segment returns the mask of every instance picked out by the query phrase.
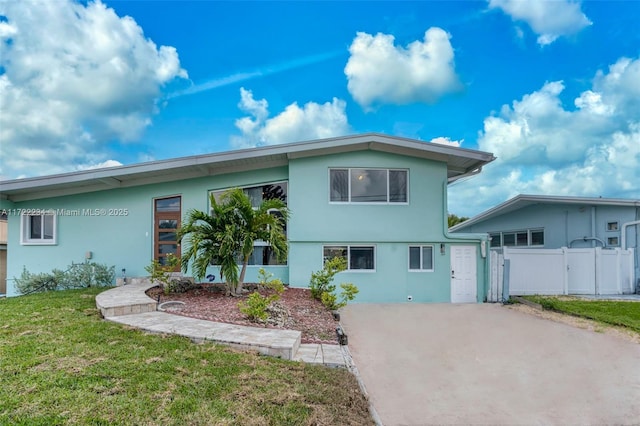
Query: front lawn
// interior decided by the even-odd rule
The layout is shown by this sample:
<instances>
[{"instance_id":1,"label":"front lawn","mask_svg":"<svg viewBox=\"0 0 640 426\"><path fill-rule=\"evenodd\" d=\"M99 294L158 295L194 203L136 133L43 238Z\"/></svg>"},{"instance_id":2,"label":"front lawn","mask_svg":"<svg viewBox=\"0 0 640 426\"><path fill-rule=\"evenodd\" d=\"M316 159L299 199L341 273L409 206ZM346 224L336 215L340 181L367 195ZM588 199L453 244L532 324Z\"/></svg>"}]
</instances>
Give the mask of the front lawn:
<instances>
[{"instance_id":1,"label":"front lawn","mask_svg":"<svg viewBox=\"0 0 640 426\"><path fill-rule=\"evenodd\" d=\"M636 302L624 301L569 299L552 297L534 296L525 296L526 299L543 306L543 308L599 321L603 323L619 326L623 326L636 332L640 333L640 303Z\"/></svg>"},{"instance_id":2,"label":"front lawn","mask_svg":"<svg viewBox=\"0 0 640 426\"><path fill-rule=\"evenodd\" d=\"M246 353L240 353L214 344L194 344L182 337L153 335L102 320L95 306L95 295L104 290L96 288L44 293L0 300L0 424L48 425L65 424L207 425L372 424L366 400L361 393L354 377L346 370L314 366Z\"/></svg>"}]
</instances>

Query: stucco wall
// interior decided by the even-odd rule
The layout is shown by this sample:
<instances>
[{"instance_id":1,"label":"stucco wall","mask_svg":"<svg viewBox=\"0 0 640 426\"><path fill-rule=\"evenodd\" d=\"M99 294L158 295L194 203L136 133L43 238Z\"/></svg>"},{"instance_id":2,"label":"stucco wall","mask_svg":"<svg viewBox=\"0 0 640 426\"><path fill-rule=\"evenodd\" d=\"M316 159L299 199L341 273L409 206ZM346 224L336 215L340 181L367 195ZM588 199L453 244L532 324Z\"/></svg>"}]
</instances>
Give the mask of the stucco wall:
<instances>
[{"instance_id":1,"label":"stucco wall","mask_svg":"<svg viewBox=\"0 0 640 426\"><path fill-rule=\"evenodd\" d=\"M11 209L47 209L77 211L106 209L107 215L57 215L57 245L20 245L20 221L18 216L9 215L8 269L7 296L16 295L13 283L13 277L19 277L24 267L32 273L48 272L55 268L64 269L73 262L84 262L86 252L92 252L92 261L109 265L115 265L117 278L121 276L121 270L125 267L127 276L131 277L148 275L144 269L150 262L153 256L153 199L178 195L182 196L182 216L190 209L208 210L208 190L227 188L250 183L261 183L287 179L287 167L223 175L128 188L119 188L106 191L13 203ZM246 280L255 280L258 267L251 267ZM287 276L286 267L276 267L277 276ZM127 209L127 215L108 216L111 209L121 214L121 209Z\"/></svg>"}]
</instances>

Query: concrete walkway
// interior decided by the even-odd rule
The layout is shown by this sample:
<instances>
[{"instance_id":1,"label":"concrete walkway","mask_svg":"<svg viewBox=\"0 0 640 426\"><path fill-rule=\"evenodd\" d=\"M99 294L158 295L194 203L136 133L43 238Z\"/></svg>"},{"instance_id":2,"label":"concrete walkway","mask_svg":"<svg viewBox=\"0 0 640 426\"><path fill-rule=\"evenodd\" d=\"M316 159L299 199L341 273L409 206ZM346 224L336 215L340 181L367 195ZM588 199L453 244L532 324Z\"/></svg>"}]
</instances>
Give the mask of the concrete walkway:
<instances>
[{"instance_id":1,"label":"concrete walkway","mask_svg":"<svg viewBox=\"0 0 640 426\"><path fill-rule=\"evenodd\" d=\"M301 335L300 331L251 327L203 320L157 311L157 302L146 295L145 292L156 285L144 280L138 280L130 284L110 289L96 296L96 304L105 319L156 333L174 334L190 338L194 342L210 341L244 350L254 350L261 354L309 363L326 365L332 367L346 367L343 350L339 345L321 344L301 344Z\"/></svg>"}]
</instances>

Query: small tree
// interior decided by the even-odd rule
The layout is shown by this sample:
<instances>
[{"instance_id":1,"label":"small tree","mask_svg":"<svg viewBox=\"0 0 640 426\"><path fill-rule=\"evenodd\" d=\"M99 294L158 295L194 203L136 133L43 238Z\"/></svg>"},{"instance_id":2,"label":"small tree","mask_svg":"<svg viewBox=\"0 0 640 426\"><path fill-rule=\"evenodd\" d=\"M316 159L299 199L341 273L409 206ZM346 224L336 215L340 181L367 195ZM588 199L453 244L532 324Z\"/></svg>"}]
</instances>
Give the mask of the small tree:
<instances>
[{"instance_id":1,"label":"small tree","mask_svg":"<svg viewBox=\"0 0 640 426\"><path fill-rule=\"evenodd\" d=\"M469 219L468 217L458 217L457 215L453 214L449 214L448 217L448 227L450 228Z\"/></svg>"},{"instance_id":2,"label":"small tree","mask_svg":"<svg viewBox=\"0 0 640 426\"><path fill-rule=\"evenodd\" d=\"M162 285L164 293L168 295L171 291L171 283L172 277L171 275L175 268L180 263L180 259L169 253L165 258L166 260L165 264L161 264L157 259L153 259L149 265L144 268L150 275L151 281L158 282Z\"/></svg>"},{"instance_id":3,"label":"small tree","mask_svg":"<svg viewBox=\"0 0 640 426\"><path fill-rule=\"evenodd\" d=\"M254 209L248 196L239 187L223 193L219 202L210 194L211 215L197 210L189 211L184 224L179 232L179 239L185 241L189 247L183 252L181 260L182 271L187 272L190 260L193 265L193 275L200 280L205 277L207 267L212 263L219 265L221 273L225 280L228 295L241 295L247 266L256 240L261 240L269 244L280 261L286 259L288 248L284 226L289 216L289 211L284 202L279 199L265 199L258 208ZM242 267L239 271L237 259L241 260ZM272 212L280 212L277 216Z\"/></svg>"},{"instance_id":4,"label":"small tree","mask_svg":"<svg viewBox=\"0 0 640 426\"><path fill-rule=\"evenodd\" d=\"M340 272L346 270L347 266L347 262L345 258L341 257L333 257L326 260L323 266L323 269L312 273L310 281L310 290L312 297L322 302L322 294L326 292L332 293L335 289L335 285L331 284L335 275Z\"/></svg>"}]
</instances>

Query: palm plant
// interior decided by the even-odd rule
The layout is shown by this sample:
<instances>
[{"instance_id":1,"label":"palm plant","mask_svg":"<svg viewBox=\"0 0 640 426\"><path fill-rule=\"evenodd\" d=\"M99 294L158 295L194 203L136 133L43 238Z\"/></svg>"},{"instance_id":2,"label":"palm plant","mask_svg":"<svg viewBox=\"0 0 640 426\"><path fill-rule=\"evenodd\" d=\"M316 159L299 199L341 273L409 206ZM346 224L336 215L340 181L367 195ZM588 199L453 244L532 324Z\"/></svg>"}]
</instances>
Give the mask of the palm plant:
<instances>
[{"instance_id":1,"label":"palm plant","mask_svg":"<svg viewBox=\"0 0 640 426\"><path fill-rule=\"evenodd\" d=\"M211 215L197 210L189 210L184 224L179 232L179 238L188 242L188 249L184 251L181 260L182 271L186 272L191 260L194 278L201 279L205 276L207 267L212 263L219 265L227 287L227 294L241 295L247 267L256 239L269 243L278 259L286 259L288 249L284 226L289 216L289 212L284 202L278 199L264 199L258 208L254 209L248 196L239 187L223 193L219 202L210 194ZM237 262L241 258L242 268L240 273ZM275 211L279 212L278 216L271 213Z\"/></svg>"}]
</instances>

